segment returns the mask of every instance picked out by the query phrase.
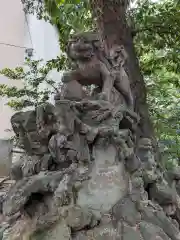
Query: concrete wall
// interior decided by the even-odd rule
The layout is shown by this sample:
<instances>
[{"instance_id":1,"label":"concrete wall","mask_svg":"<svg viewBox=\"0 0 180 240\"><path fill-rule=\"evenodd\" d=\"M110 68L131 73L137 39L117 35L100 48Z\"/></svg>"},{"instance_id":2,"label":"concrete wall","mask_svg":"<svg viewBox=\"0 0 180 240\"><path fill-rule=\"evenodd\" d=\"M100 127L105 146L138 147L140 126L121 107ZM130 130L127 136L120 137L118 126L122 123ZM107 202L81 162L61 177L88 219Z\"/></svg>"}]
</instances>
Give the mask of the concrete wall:
<instances>
[{"instance_id":1,"label":"concrete wall","mask_svg":"<svg viewBox=\"0 0 180 240\"><path fill-rule=\"evenodd\" d=\"M13 142L9 139L10 140L0 139L0 176L5 176L9 175L10 171L10 169L12 162L12 154Z\"/></svg>"},{"instance_id":2,"label":"concrete wall","mask_svg":"<svg viewBox=\"0 0 180 240\"><path fill-rule=\"evenodd\" d=\"M23 65L24 60L24 51L25 53L24 44L24 13L22 9L21 0L1 0L0 3L0 69L7 67L12 68ZM5 129L11 128L10 122L9 120L13 110L6 106L5 105L8 99L2 98L0 100L0 139L6 139L13 134L9 133L11 132L6 132ZM6 84L11 86L14 85L18 86L22 86L22 83L19 81L13 81L6 78L0 75L0 84ZM16 46L10 46L6 44L14 45Z\"/></svg>"},{"instance_id":3,"label":"concrete wall","mask_svg":"<svg viewBox=\"0 0 180 240\"><path fill-rule=\"evenodd\" d=\"M21 0L1 0L0 3L0 70L6 67L11 68L17 67L22 65L24 61L24 51L25 53L24 44L24 13L22 9ZM12 109L6 105L8 99L0 97L0 175L8 175L11 164L12 158L11 149L12 151L12 141L8 140L14 133L6 130L7 129L11 129L10 118L13 113ZM11 86L15 85L21 87L23 82L19 81L13 81L8 79L3 76L0 76L0 84L5 84Z\"/></svg>"},{"instance_id":4,"label":"concrete wall","mask_svg":"<svg viewBox=\"0 0 180 240\"><path fill-rule=\"evenodd\" d=\"M60 53L60 51L58 41L58 34L56 30L52 25L48 23L43 20L39 20L33 15L27 15L25 25L26 26L25 45L34 49L34 54L32 58L35 59L43 59L46 61L57 57Z\"/></svg>"},{"instance_id":5,"label":"concrete wall","mask_svg":"<svg viewBox=\"0 0 180 240\"><path fill-rule=\"evenodd\" d=\"M23 65L24 61L25 53L25 48L33 48L34 50L32 59L43 59L46 61L57 57L60 53L58 41L58 34L55 28L51 25L43 20L37 20L35 16L31 15L25 16L24 12L22 7L21 0L1 0L0 3L0 65L0 69L7 67L12 68ZM11 128L10 122L10 118L13 112L8 106L5 106L7 99L3 98L0 98L0 116L1 120L0 129L0 139L7 139L13 134L4 130ZM22 81L13 81L8 79L3 76L0 76L0 84L6 84L10 86L17 86L22 87ZM50 75L58 81L60 79L60 75L56 71L52 71ZM14 45L16 46L10 46L6 44Z\"/></svg>"},{"instance_id":6,"label":"concrete wall","mask_svg":"<svg viewBox=\"0 0 180 240\"><path fill-rule=\"evenodd\" d=\"M27 15L26 18L27 22L26 20L25 27L26 25L25 45L29 47L34 49L32 59L43 59L44 61L45 62L54 58L55 58L61 54L60 48L59 45L59 38L58 33L55 27L48 23L43 20L39 20L33 15ZM59 73L54 69L48 73L48 78L52 79L57 82L59 82L61 78L61 74ZM50 96L50 101L53 102L53 96ZM40 86L45 87L47 86L45 83Z\"/></svg>"},{"instance_id":7,"label":"concrete wall","mask_svg":"<svg viewBox=\"0 0 180 240\"><path fill-rule=\"evenodd\" d=\"M6 67L10 68L14 68L18 66L22 66L26 55L25 50L27 48L34 48L33 59L43 59L46 61L57 57L60 53L58 41L58 35L54 27L42 20L37 20L35 16L29 15L24 14L22 5L21 0L0 0L0 66L0 70ZM11 164L12 157L10 153L11 151L11 141L7 140L13 135L13 132L6 131L6 129L11 129L10 118L13 113L12 109L5 105L8 99L0 97L0 175L7 175L9 172L9 168ZM4 77L5 76L0 76L0 84L5 84L10 86L23 87L22 81L18 81L10 80ZM58 81L60 79L60 75L56 71L52 71L50 75Z\"/></svg>"}]
</instances>

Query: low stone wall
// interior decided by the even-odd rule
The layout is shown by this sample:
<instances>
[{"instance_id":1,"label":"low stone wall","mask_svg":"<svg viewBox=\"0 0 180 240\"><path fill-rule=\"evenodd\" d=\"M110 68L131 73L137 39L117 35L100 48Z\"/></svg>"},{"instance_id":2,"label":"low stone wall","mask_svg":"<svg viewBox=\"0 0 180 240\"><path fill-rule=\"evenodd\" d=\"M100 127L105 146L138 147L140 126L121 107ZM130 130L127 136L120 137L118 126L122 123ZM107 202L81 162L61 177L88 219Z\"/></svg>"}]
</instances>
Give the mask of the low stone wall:
<instances>
[{"instance_id":1,"label":"low stone wall","mask_svg":"<svg viewBox=\"0 0 180 240\"><path fill-rule=\"evenodd\" d=\"M12 155L13 141L9 139L0 139L0 176L8 176L10 172L10 168L12 163Z\"/></svg>"}]
</instances>

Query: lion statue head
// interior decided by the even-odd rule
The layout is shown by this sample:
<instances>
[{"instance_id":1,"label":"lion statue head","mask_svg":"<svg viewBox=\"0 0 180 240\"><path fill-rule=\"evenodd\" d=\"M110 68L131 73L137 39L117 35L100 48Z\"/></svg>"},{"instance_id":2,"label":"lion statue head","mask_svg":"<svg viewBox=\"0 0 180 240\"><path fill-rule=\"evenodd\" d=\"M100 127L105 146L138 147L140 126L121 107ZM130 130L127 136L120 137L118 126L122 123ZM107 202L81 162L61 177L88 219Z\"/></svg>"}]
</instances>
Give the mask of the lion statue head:
<instances>
[{"instance_id":1,"label":"lion statue head","mask_svg":"<svg viewBox=\"0 0 180 240\"><path fill-rule=\"evenodd\" d=\"M66 51L69 58L74 61L78 61L79 60L83 61L90 60L95 54L96 56L96 52L101 50L102 49L102 45L99 37L97 33L91 32L82 32L84 33L80 33L74 34L68 42Z\"/></svg>"}]
</instances>

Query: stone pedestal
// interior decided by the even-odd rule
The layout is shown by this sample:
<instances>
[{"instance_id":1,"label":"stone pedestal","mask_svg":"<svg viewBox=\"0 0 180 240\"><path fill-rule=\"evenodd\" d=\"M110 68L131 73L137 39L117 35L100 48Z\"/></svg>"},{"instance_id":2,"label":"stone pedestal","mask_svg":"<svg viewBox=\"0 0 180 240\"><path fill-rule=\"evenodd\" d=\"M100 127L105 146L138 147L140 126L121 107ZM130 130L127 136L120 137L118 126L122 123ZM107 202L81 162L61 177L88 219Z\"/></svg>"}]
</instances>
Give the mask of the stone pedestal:
<instances>
[{"instance_id":1,"label":"stone pedestal","mask_svg":"<svg viewBox=\"0 0 180 240\"><path fill-rule=\"evenodd\" d=\"M118 155L117 150L114 145L109 144L108 146L104 147L102 145L96 144L93 149L93 153L94 161L92 165L92 170L90 174L91 178L87 183L85 183L79 192L78 197L77 204L82 207L88 208L99 218L103 214L109 211L119 199L123 198L127 194L128 184L128 180L126 172L125 173L124 163L118 161Z\"/></svg>"}]
</instances>

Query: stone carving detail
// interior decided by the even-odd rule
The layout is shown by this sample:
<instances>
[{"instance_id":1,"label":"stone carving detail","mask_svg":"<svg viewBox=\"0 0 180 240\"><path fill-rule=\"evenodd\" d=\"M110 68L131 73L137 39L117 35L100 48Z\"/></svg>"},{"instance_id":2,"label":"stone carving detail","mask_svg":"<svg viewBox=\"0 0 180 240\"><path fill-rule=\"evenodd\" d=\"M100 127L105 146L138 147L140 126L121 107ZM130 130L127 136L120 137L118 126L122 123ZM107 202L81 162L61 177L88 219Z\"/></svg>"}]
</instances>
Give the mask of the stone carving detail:
<instances>
[{"instance_id":1,"label":"stone carving detail","mask_svg":"<svg viewBox=\"0 0 180 240\"><path fill-rule=\"evenodd\" d=\"M20 160L12 165L11 177L16 181L6 194L1 196L1 205L0 209L3 217L1 223L0 239L7 240L14 239L31 239L36 240L40 239L83 240L93 239L98 240L110 239L145 240L155 239L164 240L180 240L180 234L179 230L180 216L179 196L180 190L180 170L176 169L163 175L154 158L150 139L136 139L136 131L139 121L139 117L133 110L133 100L128 77L124 67L127 56L122 46L113 46L107 57L97 34L91 33L82 33L73 36L69 41L67 48L68 57L77 65L75 69L64 74L62 91L55 96L55 105L46 103L31 111L19 112L13 115L11 120L12 126L21 146L25 151ZM87 92L83 88L83 86L97 85L92 91ZM135 151L138 144L140 152Z\"/></svg>"},{"instance_id":2,"label":"stone carving detail","mask_svg":"<svg viewBox=\"0 0 180 240\"><path fill-rule=\"evenodd\" d=\"M124 64L126 56L122 54L120 57L119 53L120 47L113 48L110 53L110 57L105 56L102 46L101 42L97 34L84 33L80 33L73 36L70 40L67 47L67 53L70 58L74 61L77 66L77 69L72 71L65 74L62 81L64 82L68 82L73 80L77 80L80 84L85 85L91 85L93 84L99 86L105 98L110 102L111 96L112 88L115 87L118 92L123 96L129 108L133 108L133 100L130 88L130 85L128 77L124 69ZM116 58L118 54L119 58Z\"/></svg>"}]
</instances>

